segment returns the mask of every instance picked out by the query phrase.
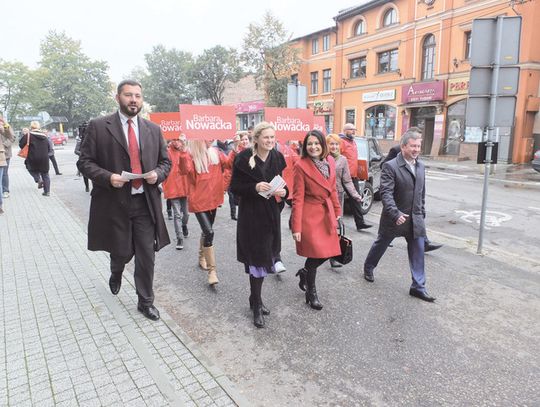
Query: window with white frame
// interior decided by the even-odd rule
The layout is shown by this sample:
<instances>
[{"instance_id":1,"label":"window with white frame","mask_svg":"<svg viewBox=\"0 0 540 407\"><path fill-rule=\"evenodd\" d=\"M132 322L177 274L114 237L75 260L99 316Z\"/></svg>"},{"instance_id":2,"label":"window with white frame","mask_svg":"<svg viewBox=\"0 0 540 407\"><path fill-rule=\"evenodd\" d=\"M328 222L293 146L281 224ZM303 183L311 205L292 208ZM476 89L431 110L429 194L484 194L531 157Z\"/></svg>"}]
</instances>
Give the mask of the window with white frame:
<instances>
[{"instance_id":1,"label":"window with white frame","mask_svg":"<svg viewBox=\"0 0 540 407\"><path fill-rule=\"evenodd\" d=\"M389 8L385 13L383 17L383 27L386 27L397 23L397 13L395 9L393 8Z\"/></svg>"},{"instance_id":2,"label":"window with white frame","mask_svg":"<svg viewBox=\"0 0 540 407\"><path fill-rule=\"evenodd\" d=\"M326 93L331 92L331 69L327 69L323 70L323 93Z\"/></svg>"},{"instance_id":3,"label":"window with white frame","mask_svg":"<svg viewBox=\"0 0 540 407\"><path fill-rule=\"evenodd\" d=\"M423 54L422 61L422 74L421 76L422 80L426 80L433 79L434 75L434 69L435 53L436 43L434 35L430 34L425 37L422 46Z\"/></svg>"},{"instance_id":4,"label":"window with white frame","mask_svg":"<svg viewBox=\"0 0 540 407\"><path fill-rule=\"evenodd\" d=\"M328 51L330 48L330 34L329 34L322 36L323 44L323 51Z\"/></svg>"},{"instance_id":5,"label":"window with white frame","mask_svg":"<svg viewBox=\"0 0 540 407\"><path fill-rule=\"evenodd\" d=\"M311 72L311 81L310 94L318 94L318 72Z\"/></svg>"},{"instance_id":6,"label":"window with white frame","mask_svg":"<svg viewBox=\"0 0 540 407\"><path fill-rule=\"evenodd\" d=\"M312 54L314 55L318 53L319 51L319 43L318 38L313 38L312 41Z\"/></svg>"}]
</instances>

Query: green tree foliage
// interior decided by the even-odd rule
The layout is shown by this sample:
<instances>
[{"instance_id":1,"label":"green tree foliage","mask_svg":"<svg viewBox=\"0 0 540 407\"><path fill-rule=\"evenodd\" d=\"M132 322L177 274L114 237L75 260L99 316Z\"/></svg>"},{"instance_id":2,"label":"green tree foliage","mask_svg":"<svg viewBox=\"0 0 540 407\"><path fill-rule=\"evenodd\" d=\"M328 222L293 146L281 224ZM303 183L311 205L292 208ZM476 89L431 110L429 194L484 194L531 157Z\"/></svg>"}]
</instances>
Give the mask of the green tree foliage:
<instances>
[{"instance_id":1,"label":"green tree foliage","mask_svg":"<svg viewBox=\"0 0 540 407\"><path fill-rule=\"evenodd\" d=\"M107 63L102 61L92 61L82 52L80 41L73 40L64 33L50 31L41 43L40 52L41 56L40 67L37 74L42 88L46 93L42 95L42 99L34 102L37 109L46 111L51 115L67 117L70 127L74 127L83 121L114 110L113 88L107 73L108 67Z\"/></svg>"},{"instance_id":2,"label":"green tree foliage","mask_svg":"<svg viewBox=\"0 0 540 407\"><path fill-rule=\"evenodd\" d=\"M223 93L225 89L225 83L228 82L236 83L242 76L243 72L240 66L238 52L233 48L227 48L218 45L212 48L204 50L203 52L196 60L193 71L193 76L199 97L211 100L214 105L221 105L223 102Z\"/></svg>"},{"instance_id":3,"label":"green tree foliage","mask_svg":"<svg viewBox=\"0 0 540 407\"><path fill-rule=\"evenodd\" d=\"M177 112L179 109L178 104L191 104L195 96L195 88L192 83L191 79L194 62L192 54L188 52L180 51L175 49L167 50L163 45L158 45L153 48L151 53L145 55L147 74L140 78L144 89L144 96L146 101L153 106L153 111L160 112Z\"/></svg>"},{"instance_id":4,"label":"green tree foliage","mask_svg":"<svg viewBox=\"0 0 540 407\"><path fill-rule=\"evenodd\" d=\"M266 12L261 23L251 23L248 27L248 31L244 39L242 57L244 64L254 72L257 84L264 87L267 105L282 107L286 105L287 82L291 74L297 72L300 64L300 59L297 50L290 45L291 36L280 21L269 12Z\"/></svg>"},{"instance_id":5,"label":"green tree foliage","mask_svg":"<svg viewBox=\"0 0 540 407\"><path fill-rule=\"evenodd\" d=\"M7 112L9 118L13 123L15 116L27 113L32 107L30 102L34 93L38 90L35 87L35 77L30 69L20 62L8 62L0 60L0 111Z\"/></svg>"}]
</instances>

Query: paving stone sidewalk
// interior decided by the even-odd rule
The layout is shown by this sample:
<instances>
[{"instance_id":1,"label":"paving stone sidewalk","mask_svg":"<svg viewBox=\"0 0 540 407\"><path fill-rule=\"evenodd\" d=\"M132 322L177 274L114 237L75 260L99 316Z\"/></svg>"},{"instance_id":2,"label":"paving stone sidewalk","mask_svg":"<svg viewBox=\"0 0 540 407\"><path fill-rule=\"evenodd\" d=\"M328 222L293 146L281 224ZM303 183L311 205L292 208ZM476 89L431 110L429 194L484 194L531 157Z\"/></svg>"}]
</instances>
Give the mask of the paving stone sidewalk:
<instances>
[{"instance_id":1,"label":"paving stone sidewalk","mask_svg":"<svg viewBox=\"0 0 540 407\"><path fill-rule=\"evenodd\" d=\"M94 253L86 250L86 226L81 224L55 195L53 178L51 197L44 197L24 168L21 159L14 156L10 168L10 197L4 200L5 214L0 215L0 253L2 308L0 355L0 405L5 406L198 406L225 406L248 405L243 396L222 372L207 359L174 321L160 308L162 319L154 323L138 313L132 275L126 272L120 294L115 297L108 290L109 262L106 253Z\"/></svg>"}]
</instances>

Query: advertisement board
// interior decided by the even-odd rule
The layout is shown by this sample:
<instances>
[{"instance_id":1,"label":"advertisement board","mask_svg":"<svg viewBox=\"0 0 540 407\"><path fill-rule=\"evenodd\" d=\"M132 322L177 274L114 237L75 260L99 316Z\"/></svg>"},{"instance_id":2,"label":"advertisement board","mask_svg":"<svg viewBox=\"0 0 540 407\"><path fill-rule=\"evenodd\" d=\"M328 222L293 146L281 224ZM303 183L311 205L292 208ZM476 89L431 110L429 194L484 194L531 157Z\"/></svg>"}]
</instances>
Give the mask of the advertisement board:
<instances>
[{"instance_id":1,"label":"advertisement board","mask_svg":"<svg viewBox=\"0 0 540 407\"><path fill-rule=\"evenodd\" d=\"M265 108L265 120L273 125L276 131L276 137L280 140L303 140L307 132L308 132L313 128L314 120L313 112L308 109L268 108Z\"/></svg>"},{"instance_id":2,"label":"advertisement board","mask_svg":"<svg viewBox=\"0 0 540 407\"><path fill-rule=\"evenodd\" d=\"M182 128L180 122L180 117L178 112L161 112L159 113L150 113L149 115L150 121L160 126L164 138L168 140L176 138L181 134Z\"/></svg>"},{"instance_id":3,"label":"advertisement board","mask_svg":"<svg viewBox=\"0 0 540 407\"><path fill-rule=\"evenodd\" d=\"M236 133L236 121L235 106L197 105L179 105L180 115L180 123L184 133L188 139L221 140L233 139Z\"/></svg>"}]
</instances>

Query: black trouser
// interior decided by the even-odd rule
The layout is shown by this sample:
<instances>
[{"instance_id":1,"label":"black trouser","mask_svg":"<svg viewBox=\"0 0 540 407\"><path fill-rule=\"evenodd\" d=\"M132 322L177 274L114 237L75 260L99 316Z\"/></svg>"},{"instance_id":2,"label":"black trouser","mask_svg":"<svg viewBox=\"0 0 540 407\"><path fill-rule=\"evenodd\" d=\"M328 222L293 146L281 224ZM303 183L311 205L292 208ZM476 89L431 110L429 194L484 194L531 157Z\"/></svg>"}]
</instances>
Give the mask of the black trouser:
<instances>
[{"instance_id":1,"label":"black trouser","mask_svg":"<svg viewBox=\"0 0 540 407\"><path fill-rule=\"evenodd\" d=\"M53 165L55 172L56 175L59 175L60 173L57 162L54 155L50 155L49 158Z\"/></svg>"},{"instance_id":2,"label":"black trouser","mask_svg":"<svg viewBox=\"0 0 540 407\"><path fill-rule=\"evenodd\" d=\"M50 192L50 184L51 186L50 178L48 172L29 171L37 184L40 181L44 182L43 183L44 192L46 192L46 193Z\"/></svg>"},{"instance_id":3,"label":"black trouser","mask_svg":"<svg viewBox=\"0 0 540 407\"><path fill-rule=\"evenodd\" d=\"M354 220L357 228L365 224L364 219L361 207L361 203L356 201L349 193L345 188L345 191L349 197L349 203L353 212ZM355 188L360 195L362 195L359 186L359 182L358 178L351 178Z\"/></svg>"},{"instance_id":4,"label":"black trouser","mask_svg":"<svg viewBox=\"0 0 540 407\"><path fill-rule=\"evenodd\" d=\"M213 239L214 235L213 226L215 220L217 209L208 211L195 213L197 219L199 223L201 228L204 241L203 243L204 247L209 247L213 245Z\"/></svg>"},{"instance_id":5,"label":"black trouser","mask_svg":"<svg viewBox=\"0 0 540 407\"><path fill-rule=\"evenodd\" d=\"M129 220L132 233L132 242L130 255L126 257L115 255L111 253L110 257L111 261L111 273L120 279L126 263L127 264L135 255L135 266L134 277L137 295L139 304L143 306L149 306L153 304L154 300L153 284L155 256L154 245L154 226L144 194L131 195L131 199L129 211Z\"/></svg>"}]
</instances>

